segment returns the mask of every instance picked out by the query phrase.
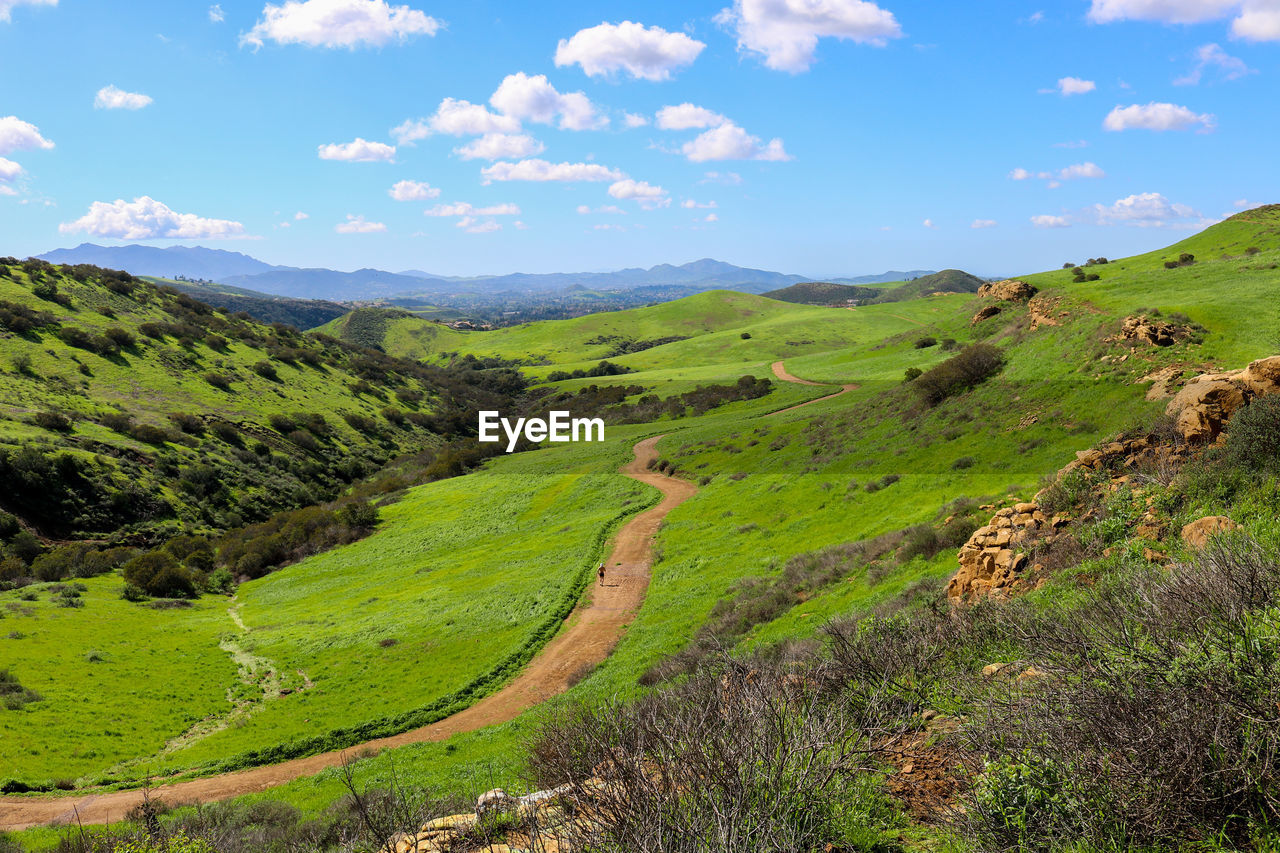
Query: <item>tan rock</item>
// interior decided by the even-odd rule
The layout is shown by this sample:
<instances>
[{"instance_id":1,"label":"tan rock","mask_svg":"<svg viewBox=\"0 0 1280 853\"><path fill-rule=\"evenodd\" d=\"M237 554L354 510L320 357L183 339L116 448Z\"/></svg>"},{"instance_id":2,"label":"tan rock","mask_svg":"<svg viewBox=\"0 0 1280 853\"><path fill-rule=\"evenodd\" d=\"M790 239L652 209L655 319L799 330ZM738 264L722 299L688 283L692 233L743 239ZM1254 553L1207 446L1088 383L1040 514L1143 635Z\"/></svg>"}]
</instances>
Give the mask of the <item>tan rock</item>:
<instances>
[{"instance_id":1,"label":"tan rock","mask_svg":"<svg viewBox=\"0 0 1280 853\"><path fill-rule=\"evenodd\" d=\"M999 306L993 305L987 305L975 314L971 320L971 326L976 325L1001 313Z\"/></svg>"},{"instance_id":2,"label":"tan rock","mask_svg":"<svg viewBox=\"0 0 1280 853\"><path fill-rule=\"evenodd\" d=\"M1028 514L1035 513L1039 509L1038 505L1034 503L1025 502L1016 504L1013 509L1016 514Z\"/></svg>"},{"instance_id":3,"label":"tan rock","mask_svg":"<svg viewBox=\"0 0 1280 853\"><path fill-rule=\"evenodd\" d=\"M1210 516L1193 521L1182 528L1181 537L1185 544L1194 550L1200 550L1206 545L1211 537L1225 531L1237 530L1238 525L1229 518L1222 516Z\"/></svg>"},{"instance_id":4,"label":"tan rock","mask_svg":"<svg viewBox=\"0 0 1280 853\"><path fill-rule=\"evenodd\" d=\"M1003 670L1012 665L1005 662L996 662L984 666L981 673L984 678L993 678Z\"/></svg>"},{"instance_id":5,"label":"tan rock","mask_svg":"<svg viewBox=\"0 0 1280 853\"><path fill-rule=\"evenodd\" d=\"M1038 292L1036 288L1023 281L1010 279L998 282L985 284L980 287L977 294L981 298L992 298L1004 301L1027 301Z\"/></svg>"},{"instance_id":6,"label":"tan rock","mask_svg":"<svg viewBox=\"0 0 1280 853\"><path fill-rule=\"evenodd\" d=\"M1140 378L1136 383L1152 383L1146 394L1146 399L1152 401L1172 398L1182 386L1181 376L1184 370L1177 366L1168 366L1151 372Z\"/></svg>"},{"instance_id":7,"label":"tan rock","mask_svg":"<svg viewBox=\"0 0 1280 853\"><path fill-rule=\"evenodd\" d=\"M1230 417L1246 403L1245 393L1235 382L1225 379L1211 379L1190 383L1171 400L1166 408L1166 414L1175 419L1176 428L1185 439L1192 442L1210 442L1219 436Z\"/></svg>"},{"instance_id":8,"label":"tan rock","mask_svg":"<svg viewBox=\"0 0 1280 853\"><path fill-rule=\"evenodd\" d=\"M1239 376L1239 382L1247 388L1254 395L1263 396L1271 394L1280 393L1280 356L1274 356L1252 362Z\"/></svg>"}]
</instances>

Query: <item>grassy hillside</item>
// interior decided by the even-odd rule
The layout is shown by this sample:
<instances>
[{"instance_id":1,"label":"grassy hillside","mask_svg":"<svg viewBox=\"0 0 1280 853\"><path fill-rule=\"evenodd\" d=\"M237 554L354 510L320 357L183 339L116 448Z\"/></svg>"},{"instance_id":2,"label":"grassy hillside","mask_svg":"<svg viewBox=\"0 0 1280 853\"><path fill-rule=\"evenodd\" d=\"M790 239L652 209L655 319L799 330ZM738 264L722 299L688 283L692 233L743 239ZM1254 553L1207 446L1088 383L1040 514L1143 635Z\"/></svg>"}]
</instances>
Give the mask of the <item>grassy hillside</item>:
<instances>
[{"instance_id":1,"label":"grassy hillside","mask_svg":"<svg viewBox=\"0 0 1280 853\"><path fill-rule=\"evenodd\" d=\"M306 330L322 325L347 313L348 307L324 300L281 297L213 282L201 282L147 277L152 283L167 286L212 306L226 309L230 313L245 312L254 320L267 324L278 322Z\"/></svg>"},{"instance_id":2,"label":"grassy hillside","mask_svg":"<svg viewBox=\"0 0 1280 853\"><path fill-rule=\"evenodd\" d=\"M984 282L979 278L961 270L950 269L917 278L897 286L889 286L872 301L877 302L897 302L924 297L936 293L975 293Z\"/></svg>"},{"instance_id":3,"label":"grassy hillside","mask_svg":"<svg viewBox=\"0 0 1280 853\"><path fill-rule=\"evenodd\" d=\"M182 294L94 268L58 268L38 261L0 264L0 464L12 487L0 496L0 509L17 516L35 533L64 539L79 536L150 537L182 527L228 527L261 518L273 511L331 498L352 481L373 472L393 456L441 442L432 414L490 396L479 373L447 374L328 340L302 336L290 327L262 325L215 310Z\"/></svg>"},{"instance_id":4,"label":"grassy hillside","mask_svg":"<svg viewBox=\"0 0 1280 853\"><path fill-rule=\"evenodd\" d=\"M803 282L788 287L767 292L764 297L786 302L808 305L838 305L873 298L882 292L882 288L837 284L826 282Z\"/></svg>"}]
</instances>

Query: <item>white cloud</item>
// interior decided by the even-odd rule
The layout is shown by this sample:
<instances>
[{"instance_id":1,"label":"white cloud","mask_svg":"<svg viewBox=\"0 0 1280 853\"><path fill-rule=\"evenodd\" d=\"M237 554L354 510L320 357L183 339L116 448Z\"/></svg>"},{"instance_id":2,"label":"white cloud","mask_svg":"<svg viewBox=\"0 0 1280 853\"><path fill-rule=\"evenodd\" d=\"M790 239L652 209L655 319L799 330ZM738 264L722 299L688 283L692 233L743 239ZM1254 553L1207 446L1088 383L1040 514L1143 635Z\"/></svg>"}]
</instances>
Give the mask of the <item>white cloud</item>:
<instances>
[{"instance_id":1,"label":"white cloud","mask_svg":"<svg viewBox=\"0 0 1280 853\"><path fill-rule=\"evenodd\" d=\"M424 212L424 215L434 217L466 217L520 215L522 210L514 203L506 203L478 208L469 203L462 202L438 205Z\"/></svg>"},{"instance_id":2,"label":"white cloud","mask_svg":"<svg viewBox=\"0 0 1280 853\"><path fill-rule=\"evenodd\" d=\"M318 146L318 152L320 159L353 162L394 162L396 147L384 143L372 142L359 137L352 142L343 144L325 144Z\"/></svg>"},{"instance_id":3,"label":"white cloud","mask_svg":"<svg viewBox=\"0 0 1280 853\"><path fill-rule=\"evenodd\" d=\"M178 213L146 195L129 202L119 199L113 202L95 202L91 204L88 213L76 221L59 225L59 231L64 234L84 232L92 236L131 240L173 238L198 239L224 239L244 236L245 230L242 224L234 221L203 218L193 214Z\"/></svg>"},{"instance_id":4,"label":"white cloud","mask_svg":"<svg viewBox=\"0 0 1280 853\"><path fill-rule=\"evenodd\" d=\"M1166 103L1151 102L1145 105L1136 104L1126 107L1116 106L1104 120L1103 127L1109 131L1121 131L1133 129L1143 129L1157 131L1184 130L1199 124L1206 131L1212 129L1217 122L1212 114L1196 114L1187 107Z\"/></svg>"},{"instance_id":5,"label":"white cloud","mask_svg":"<svg viewBox=\"0 0 1280 853\"><path fill-rule=\"evenodd\" d=\"M1229 55L1216 42L1199 47L1195 52L1196 65L1185 75L1174 80L1174 85L1198 85L1203 78L1205 71L1211 68L1218 69L1220 79L1228 81L1237 80L1255 72L1240 58Z\"/></svg>"},{"instance_id":6,"label":"white cloud","mask_svg":"<svg viewBox=\"0 0 1280 853\"><path fill-rule=\"evenodd\" d=\"M971 224L970 228L978 230L995 227L998 225L998 221L987 219L975 219Z\"/></svg>"},{"instance_id":7,"label":"white cloud","mask_svg":"<svg viewBox=\"0 0 1280 853\"><path fill-rule=\"evenodd\" d=\"M1273 0L1093 0L1088 18L1096 23L1108 23L1125 20L1154 21L1171 24L1189 24L1221 19L1233 15L1231 33L1233 37L1253 41L1280 41L1280 6Z\"/></svg>"},{"instance_id":8,"label":"white cloud","mask_svg":"<svg viewBox=\"0 0 1280 853\"><path fill-rule=\"evenodd\" d=\"M691 162L702 162L718 160L742 160L787 161L793 159L785 150L781 139L776 138L763 145L758 137L750 135L731 121L704 132L682 146L681 150Z\"/></svg>"},{"instance_id":9,"label":"white cloud","mask_svg":"<svg viewBox=\"0 0 1280 853\"><path fill-rule=\"evenodd\" d=\"M334 229L336 233L349 234L383 233L387 231L387 227L384 223L367 221L363 215L356 215L348 214L346 222L336 225Z\"/></svg>"},{"instance_id":10,"label":"white cloud","mask_svg":"<svg viewBox=\"0 0 1280 853\"><path fill-rule=\"evenodd\" d=\"M548 81L545 75L527 75L523 71L505 77L488 102L504 115L517 119L525 119L539 123L550 124L558 117L560 129L575 130L600 129L608 124L608 118L598 113L586 95L582 92L560 93Z\"/></svg>"},{"instance_id":11,"label":"white cloud","mask_svg":"<svg viewBox=\"0 0 1280 853\"><path fill-rule=\"evenodd\" d=\"M94 103L95 109L117 109L136 110L141 109L153 103L153 99L149 96L141 93L133 93L125 91L113 85L108 85L97 92Z\"/></svg>"},{"instance_id":12,"label":"white cloud","mask_svg":"<svg viewBox=\"0 0 1280 853\"><path fill-rule=\"evenodd\" d=\"M736 33L739 49L762 55L768 68L796 73L806 70L813 64L818 37L831 37L882 46L890 39L901 37L903 32L893 14L866 0L734 0L734 7L723 9L715 18L718 23L732 28Z\"/></svg>"},{"instance_id":13,"label":"white cloud","mask_svg":"<svg viewBox=\"0 0 1280 853\"><path fill-rule=\"evenodd\" d=\"M580 205L575 209L579 215L601 214L618 215L626 215L626 211L614 205L604 205L594 209L586 205Z\"/></svg>"},{"instance_id":14,"label":"white cloud","mask_svg":"<svg viewBox=\"0 0 1280 853\"><path fill-rule=\"evenodd\" d=\"M704 173L704 178L699 181L698 184L714 183L732 186L742 185L743 181L741 175L735 172L728 172L708 171Z\"/></svg>"},{"instance_id":15,"label":"white cloud","mask_svg":"<svg viewBox=\"0 0 1280 853\"><path fill-rule=\"evenodd\" d=\"M687 209L714 209L718 207L717 202L711 201L704 203L700 203L693 199L687 199L681 203L681 207Z\"/></svg>"},{"instance_id":16,"label":"white cloud","mask_svg":"<svg viewBox=\"0 0 1280 853\"><path fill-rule=\"evenodd\" d=\"M530 226L528 226L524 221L518 220L513 223L513 226L518 230L528 230Z\"/></svg>"},{"instance_id":17,"label":"white cloud","mask_svg":"<svg viewBox=\"0 0 1280 853\"><path fill-rule=\"evenodd\" d=\"M1048 229L1057 228L1066 228L1071 226L1070 222L1066 217L1053 215L1038 215L1030 217L1030 220L1035 227Z\"/></svg>"},{"instance_id":18,"label":"white cloud","mask_svg":"<svg viewBox=\"0 0 1280 853\"><path fill-rule=\"evenodd\" d=\"M222 23L225 19L225 13L219 4L214 4L208 8L208 17L211 23Z\"/></svg>"},{"instance_id":19,"label":"white cloud","mask_svg":"<svg viewBox=\"0 0 1280 853\"><path fill-rule=\"evenodd\" d=\"M615 231L622 232L626 230L623 226L614 224L604 223L606 224L596 224L592 226L593 230L602 231Z\"/></svg>"},{"instance_id":20,"label":"white cloud","mask_svg":"<svg viewBox=\"0 0 1280 853\"><path fill-rule=\"evenodd\" d=\"M1182 24L1197 23L1222 18L1240 5L1240 0L1093 0L1087 18L1097 23L1109 23L1126 20L1140 20Z\"/></svg>"},{"instance_id":21,"label":"white cloud","mask_svg":"<svg viewBox=\"0 0 1280 853\"><path fill-rule=\"evenodd\" d=\"M300 221L305 220L310 218L308 214L299 210L294 216L295 221Z\"/></svg>"},{"instance_id":22,"label":"white cloud","mask_svg":"<svg viewBox=\"0 0 1280 853\"><path fill-rule=\"evenodd\" d=\"M438 198L441 191L425 182L417 182L409 180L400 180L389 189L388 193L395 201L420 201Z\"/></svg>"},{"instance_id":23,"label":"white cloud","mask_svg":"<svg viewBox=\"0 0 1280 853\"><path fill-rule=\"evenodd\" d=\"M692 64L706 45L682 33L669 32L657 26L645 27L639 23L625 21L616 25L607 23L581 30L569 39L559 41L555 55L556 67L579 64L588 76L607 75L623 69L633 78L657 81L670 79L672 71Z\"/></svg>"},{"instance_id":24,"label":"white cloud","mask_svg":"<svg viewBox=\"0 0 1280 853\"><path fill-rule=\"evenodd\" d=\"M1084 140L1078 140L1069 142L1055 143L1053 147L1058 148L1075 149L1088 147L1089 143Z\"/></svg>"},{"instance_id":25,"label":"white cloud","mask_svg":"<svg viewBox=\"0 0 1280 853\"><path fill-rule=\"evenodd\" d=\"M495 160L507 158L522 158L538 154L545 150L545 146L531 136L491 133L453 150L464 159L478 159Z\"/></svg>"},{"instance_id":26,"label":"white cloud","mask_svg":"<svg viewBox=\"0 0 1280 853\"><path fill-rule=\"evenodd\" d=\"M1071 165L1055 171L1042 171L1033 173L1023 168L1017 168L1011 171L1008 176L1011 180L1020 181L1028 180L1033 178L1047 181L1050 188L1056 188L1063 181L1082 179L1098 179L1106 177L1105 171L1092 162L1085 162Z\"/></svg>"},{"instance_id":27,"label":"white cloud","mask_svg":"<svg viewBox=\"0 0 1280 853\"><path fill-rule=\"evenodd\" d=\"M707 215L702 221L709 223L714 223L719 221L718 214L712 213Z\"/></svg>"},{"instance_id":28,"label":"white cloud","mask_svg":"<svg viewBox=\"0 0 1280 853\"><path fill-rule=\"evenodd\" d=\"M1094 81L1068 76L1058 80L1057 87L1059 92L1065 97L1088 93L1096 90L1096 84Z\"/></svg>"},{"instance_id":29,"label":"white cloud","mask_svg":"<svg viewBox=\"0 0 1280 853\"><path fill-rule=\"evenodd\" d=\"M23 169L19 163L0 157L0 184L5 184L10 183L23 173ZM5 194L12 194L11 190Z\"/></svg>"},{"instance_id":30,"label":"white cloud","mask_svg":"<svg viewBox=\"0 0 1280 853\"><path fill-rule=\"evenodd\" d=\"M928 219L923 220L922 225L927 228L931 229L935 229L937 227L932 219Z\"/></svg>"},{"instance_id":31,"label":"white cloud","mask_svg":"<svg viewBox=\"0 0 1280 853\"><path fill-rule=\"evenodd\" d=\"M708 109L687 102L674 106L663 106L656 114L656 126L661 129L668 130L701 129L718 127L730 123L726 117Z\"/></svg>"},{"instance_id":32,"label":"white cloud","mask_svg":"<svg viewBox=\"0 0 1280 853\"><path fill-rule=\"evenodd\" d=\"M406 5L392 7L384 0L287 0L281 5L265 4L261 19L250 32L241 35L240 44L260 48L268 38L279 44L299 44L314 47L343 48L354 49L360 45L381 46L393 41L403 42L415 35L433 36L440 28L441 22Z\"/></svg>"},{"instance_id":33,"label":"white cloud","mask_svg":"<svg viewBox=\"0 0 1280 853\"><path fill-rule=\"evenodd\" d=\"M659 186L651 185L647 182L630 179L625 179L614 183L609 187L608 192L611 197L621 200L634 200L642 207L646 209L652 209L669 206L670 200L666 190Z\"/></svg>"},{"instance_id":34,"label":"white cloud","mask_svg":"<svg viewBox=\"0 0 1280 853\"><path fill-rule=\"evenodd\" d=\"M514 133L520 130L521 124L517 118L493 113L486 106L459 99L444 98L431 118L407 120L390 132L399 145L410 145L435 133L457 136L496 133Z\"/></svg>"},{"instance_id":35,"label":"white cloud","mask_svg":"<svg viewBox=\"0 0 1280 853\"><path fill-rule=\"evenodd\" d=\"M1250 201L1248 198L1236 200L1233 205L1236 210L1244 210L1262 206L1263 203Z\"/></svg>"},{"instance_id":36,"label":"white cloud","mask_svg":"<svg viewBox=\"0 0 1280 853\"><path fill-rule=\"evenodd\" d=\"M1038 11L1027 17L1027 22L1034 25L1042 22L1045 17L1045 13L1042 11Z\"/></svg>"},{"instance_id":37,"label":"white cloud","mask_svg":"<svg viewBox=\"0 0 1280 853\"><path fill-rule=\"evenodd\" d=\"M42 149L50 149L54 148L54 143L44 138L35 125L12 116L0 117L0 157L19 150Z\"/></svg>"},{"instance_id":38,"label":"white cloud","mask_svg":"<svg viewBox=\"0 0 1280 853\"><path fill-rule=\"evenodd\" d=\"M489 220L482 222L477 222L473 217L464 217L457 223L456 227L463 229L468 233L479 234L501 230L503 226L494 220Z\"/></svg>"},{"instance_id":39,"label":"white cloud","mask_svg":"<svg viewBox=\"0 0 1280 853\"><path fill-rule=\"evenodd\" d=\"M1145 193L1132 195L1116 201L1113 205L1105 206L1100 204L1094 205L1093 209L1098 225L1109 225L1120 224L1144 227L1162 227L1180 221L1200 218L1200 214L1187 205L1172 203L1160 193Z\"/></svg>"},{"instance_id":40,"label":"white cloud","mask_svg":"<svg viewBox=\"0 0 1280 853\"><path fill-rule=\"evenodd\" d=\"M1276 5L1273 0L1252 0L1252 2L1245 2L1240 15L1232 22L1232 37L1253 41L1280 41L1280 5Z\"/></svg>"},{"instance_id":41,"label":"white cloud","mask_svg":"<svg viewBox=\"0 0 1280 853\"><path fill-rule=\"evenodd\" d=\"M43 5L56 6L59 0L0 0L0 21L7 22L11 21L11 13L13 8L22 5Z\"/></svg>"},{"instance_id":42,"label":"white cloud","mask_svg":"<svg viewBox=\"0 0 1280 853\"><path fill-rule=\"evenodd\" d=\"M626 127L632 129L649 125L649 119L644 115L627 112L624 115L624 123Z\"/></svg>"},{"instance_id":43,"label":"white cloud","mask_svg":"<svg viewBox=\"0 0 1280 853\"><path fill-rule=\"evenodd\" d=\"M581 181L618 181L626 177L619 170L592 163L552 163L539 159L527 159L515 162L500 161L481 169L481 174L486 183L493 181L535 181L539 182L554 181L572 182Z\"/></svg>"}]
</instances>

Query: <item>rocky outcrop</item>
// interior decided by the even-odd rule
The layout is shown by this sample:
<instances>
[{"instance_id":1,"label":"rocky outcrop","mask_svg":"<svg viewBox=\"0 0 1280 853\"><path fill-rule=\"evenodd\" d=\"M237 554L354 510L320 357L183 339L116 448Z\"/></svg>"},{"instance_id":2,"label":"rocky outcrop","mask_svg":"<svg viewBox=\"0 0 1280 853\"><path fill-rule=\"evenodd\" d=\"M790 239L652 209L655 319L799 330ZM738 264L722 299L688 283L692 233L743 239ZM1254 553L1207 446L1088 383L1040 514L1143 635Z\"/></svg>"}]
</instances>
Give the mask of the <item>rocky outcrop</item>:
<instances>
[{"instance_id":1,"label":"rocky outcrop","mask_svg":"<svg viewBox=\"0 0 1280 853\"><path fill-rule=\"evenodd\" d=\"M1176 395L1183 385L1182 376L1184 369L1175 365L1165 367L1152 371L1138 379L1136 383L1152 383L1145 396L1148 401L1153 401L1170 398Z\"/></svg>"},{"instance_id":2,"label":"rocky outcrop","mask_svg":"<svg viewBox=\"0 0 1280 853\"><path fill-rule=\"evenodd\" d=\"M1188 330L1170 323L1156 320L1143 316L1131 316L1124 319L1120 332L1120 339L1128 342L1163 347L1170 346L1189 334Z\"/></svg>"},{"instance_id":3,"label":"rocky outcrop","mask_svg":"<svg viewBox=\"0 0 1280 853\"><path fill-rule=\"evenodd\" d=\"M1000 314L1001 310L999 306L994 305L990 305L984 307L974 315L971 321L971 326L975 325Z\"/></svg>"},{"instance_id":4,"label":"rocky outcrop","mask_svg":"<svg viewBox=\"0 0 1280 853\"><path fill-rule=\"evenodd\" d=\"M1212 537L1220 533L1237 529L1238 525L1229 518L1222 516L1211 516L1201 518L1184 526L1181 531L1181 538L1186 545L1193 550L1200 550L1204 548Z\"/></svg>"},{"instance_id":5,"label":"rocky outcrop","mask_svg":"<svg viewBox=\"0 0 1280 853\"><path fill-rule=\"evenodd\" d=\"M1027 301L1038 292L1037 288L1023 281L1010 279L982 285L976 293L981 298L991 298L1004 301L1016 301L1023 302Z\"/></svg>"},{"instance_id":6,"label":"rocky outcrop","mask_svg":"<svg viewBox=\"0 0 1280 853\"><path fill-rule=\"evenodd\" d=\"M1057 306L1057 301L1048 299L1043 296L1030 301L1028 307L1030 319L1029 331L1035 331L1044 326L1059 326L1060 322L1052 313Z\"/></svg>"},{"instance_id":7,"label":"rocky outcrop","mask_svg":"<svg viewBox=\"0 0 1280 853\"><path fill-rule=\"evenodd\" d=\"M968 601L993 595L1003 597L1025 584L1031 564L1025 548L1035 542L1051 543L1056 529L1066 525L1069 520L1062 517L1048 518L1035 503L1021 503L997 512L988 525L978 529L959 551L960 570L952 577L947 590L948 598L953 601Z\"/></svg>"},{"instance_id":8,"label":"rocky outcrop","mask_svg":"<svg viewBox=\"0 0 1280 853\"><path fill-rule=\"evenodd\" d=\"M1280 393L1280 355L1254 361L1242 370L1201 375L1189 380L1186 385L1168 404L1165 412L1173 418L1180 434L1188 441L1200 443L1216 440L1223 431L1231 416L1255 397Z\"/></svg>"}]
</instances>

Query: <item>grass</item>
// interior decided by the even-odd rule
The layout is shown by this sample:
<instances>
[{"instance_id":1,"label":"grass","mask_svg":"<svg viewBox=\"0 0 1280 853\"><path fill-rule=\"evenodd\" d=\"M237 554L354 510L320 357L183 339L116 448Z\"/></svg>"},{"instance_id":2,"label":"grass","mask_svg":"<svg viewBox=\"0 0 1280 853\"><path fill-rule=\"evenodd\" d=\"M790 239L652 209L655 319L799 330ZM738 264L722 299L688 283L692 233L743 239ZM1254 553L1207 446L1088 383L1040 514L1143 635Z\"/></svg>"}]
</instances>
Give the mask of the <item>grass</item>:
<instances>
[{"instance_id":1,"label":"grass","mask_svg":"<svg viewBox=\"0 0 1280 853\"><path fill-rule=\"evenodd\" d=\"M1277 219L1266 212L1221 224L1173 249L1195 252L1197 264L1167 271L1162 265L1172 249L1094 267L1102 280L1077 285L1064 270L1028 276L1061 324L1029 331L1026 308L1014 307L975 327L969 321L983 302L965 293L849 310L801 307L738 294L710 293L662 306L483 333L460 333L399 320L389 323L385 339L430 328L433 340L418 339L424 358L454 351L549 362L525 368L532 376L596 363L607 347L585 342L610 333L641 339L688 333L690 338L611 360L636 368L636 373L556 384L567 389L593 383L642 385L664 396L698 384L767 375L770 362L784 357L789 372L818 382L860 384L858 390L787 414L767 416L782 405L828 394L831 389L784 385L762 400L731 404L699 418L609 429L607 444L558 446L492 461L483 473L414 492L374 537L240 588L253 652L334 684L332 696L315 689L279 700L244 727L193 747L186 760L300 735L289 703L343 726L367 703L402 702L391 688L415 690L424 702L479 672L456 645L424 667L424 635L446 644L464 622L483 639L492 630L516 646L533 597L542 602L545 571L573 572L559 565L561 525L611 522L578 486L548 485L557 477L574 477L613 501L635 487L607 485L630 444L646 435L667 431L659 450L686 477L702 483L699 494L671 513L657 537L658 556L645 605L611 656L560 701L635 694L639 674L686 643L716 603L743 578L774 576L790 556L931 521L955 498L1022 499L1081 450L1155 416L1163 404L1145 401L1140 375L1162 364L1239 366L1280 349L1280 315L1274 309L1280 241L1265 233ZM475 794L498 785L521 788L521 744L545 708L505 725L362 760L357 775L368 781L387 774L393 762L402 781ZM860 612L946 578L954 569L954 550L894 566L879 580L857 571L750 633L747 645L808 636L826 619ZM923 336L1000 345L1009 359L1003 372L977 389L925 410L902 379L907 367L928 368L950 356L941 346L915 349L915 340ZM1123 316L1144 309L1184 312L1209 330L1204 343L1135 350L1105 340ZM521 534L504 547L484 536L459 546L454 521L488 516L467 510L514 482L545 484L517 507L489 503ZM397 588L395 568L357 557L364 549L396 564L417 565L415 547L431 523L439 523L441 549L461 564L428 572L431 591ZM262 794L318 810L342 793L336 773L329 771ZM427 521L416 501L452 493ZM393 677L355 677L386 662ZM514 581L506 586L490 577L498 564ZM363 583L369 573L382 579L378 596ZM891 474L900 478L884 488L866 489ZM545 556L526 558L525 544Z\"/></svg>"}]
</instances>

